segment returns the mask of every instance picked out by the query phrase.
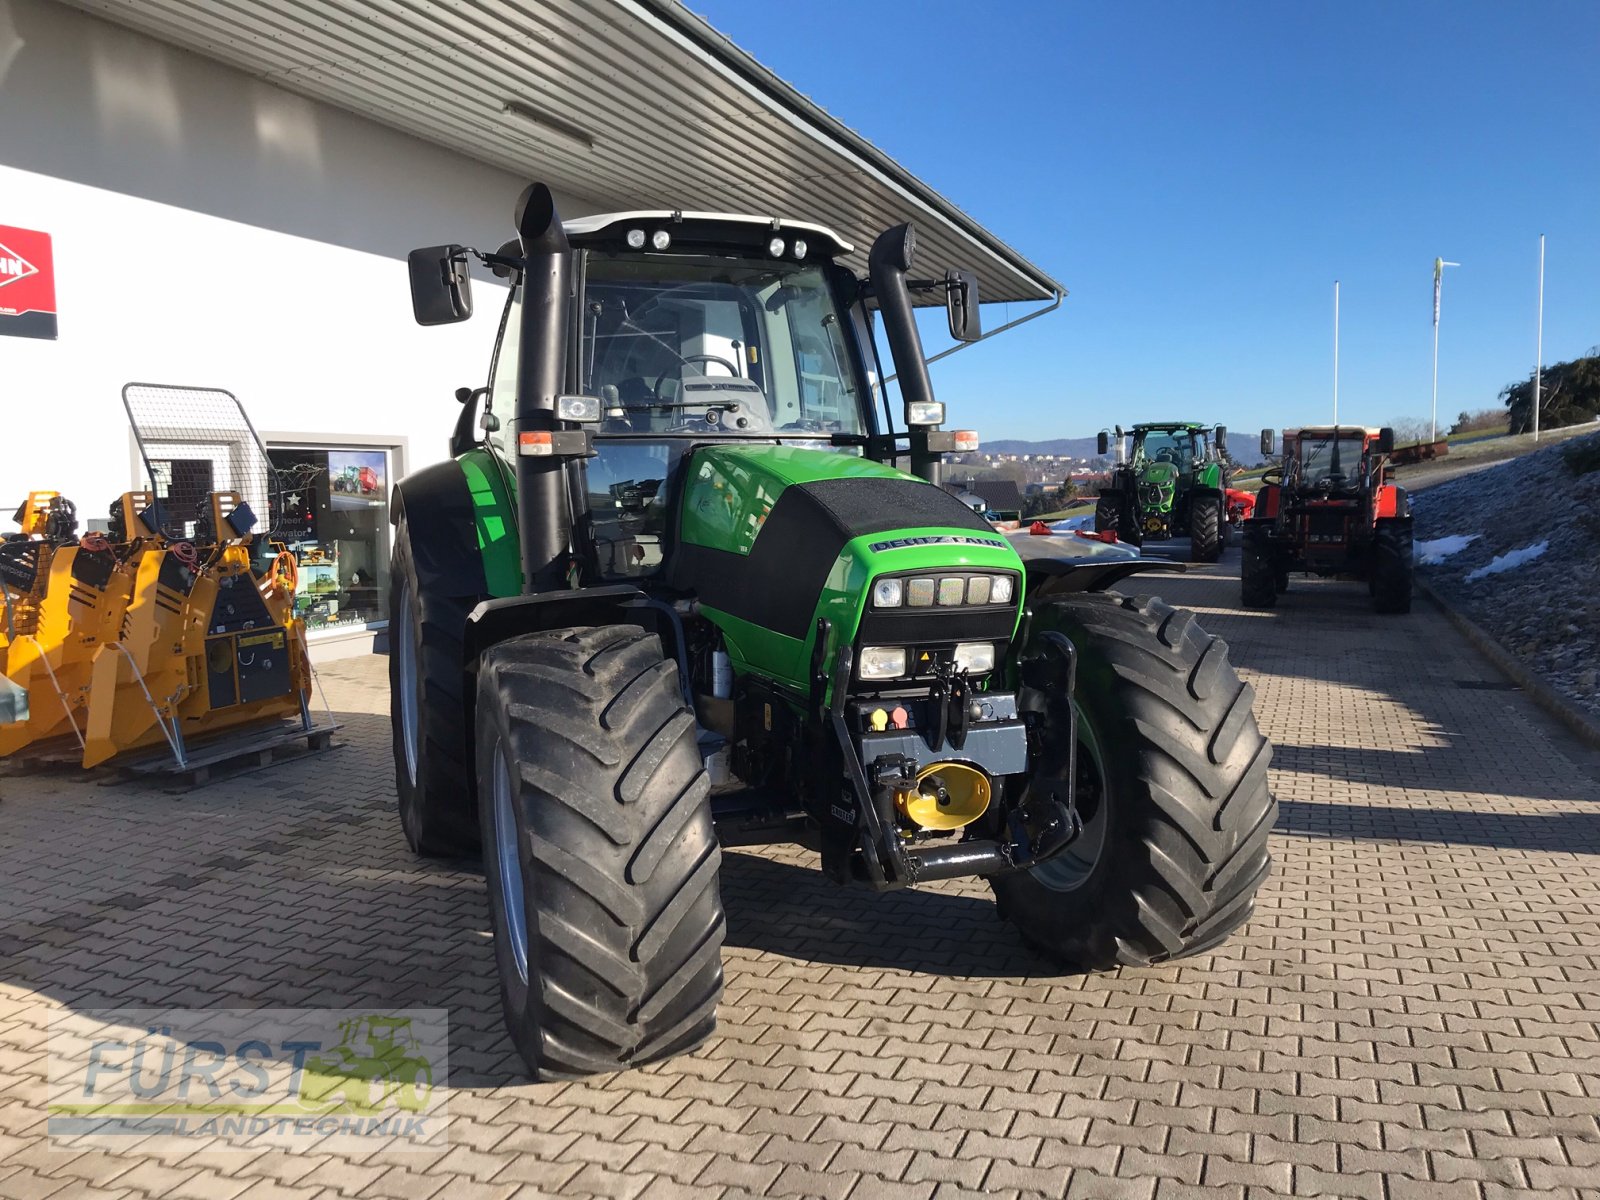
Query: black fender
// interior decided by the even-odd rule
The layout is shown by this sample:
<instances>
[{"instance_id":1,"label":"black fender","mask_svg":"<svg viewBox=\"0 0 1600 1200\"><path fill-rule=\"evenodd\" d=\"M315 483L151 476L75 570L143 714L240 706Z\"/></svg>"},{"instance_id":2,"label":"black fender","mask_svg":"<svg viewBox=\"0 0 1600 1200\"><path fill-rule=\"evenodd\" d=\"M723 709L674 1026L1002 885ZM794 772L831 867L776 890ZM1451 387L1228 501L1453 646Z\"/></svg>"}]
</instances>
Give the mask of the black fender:
<instances>
[{"instance_id":1,"label":"black fender","mask_svg":"<svg viewBox=\"0 0 1600 1200\"><path fill-rule=\"evenodd\" d=\"M622 584L575 589L565 589L482 601L468 614L463 657L472 664L493 644L526 634L578 627L635 624L659 633L659 613L652 607L645 593L632 585Z\"/></svg>"},{"instance_id":2,"label":"black fender","mask_svg":"<svg viewBox=\"0 0 1600 1200\"><path fill-rule=\"evenodd\" d=\"M459 598L479 599L488 595L482 556L477 543L474 507L467 481L459 464L452 460L431 465L404 478L395 487L390 506L390 522L396 526L404 514L420 587L436 594Z\"/></svg>"}]
</instances>

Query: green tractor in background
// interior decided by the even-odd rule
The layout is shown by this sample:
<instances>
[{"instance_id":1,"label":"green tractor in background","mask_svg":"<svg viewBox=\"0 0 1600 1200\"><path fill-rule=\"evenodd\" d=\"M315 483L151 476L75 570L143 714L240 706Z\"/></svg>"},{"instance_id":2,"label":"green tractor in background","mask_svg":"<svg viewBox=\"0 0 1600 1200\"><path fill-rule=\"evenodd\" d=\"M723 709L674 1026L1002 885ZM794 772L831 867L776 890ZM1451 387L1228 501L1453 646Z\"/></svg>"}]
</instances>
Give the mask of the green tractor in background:
<instances>
[{"instance_id":1,"label":"green tractor in background","mask_svg":"<svg viewBox=\"0 0 1600 1200\"><path fill-rule=\"evenodd\" d=\"M718 880L722 844L800 842L835 880L884 890L971 876L990 880L1001 912L1029 943L1059 961L1090 969L1164 961L1215 946L1246 918L1269 867L1268 747L1224 646L1183 610L1102 590L1133 572L1161 566L1095 539L1001 534L936 484L943 453L976 447L976 435L943 430L913 315L913 295L942 292L954 338L978 338L977 280L965 271L912 280L913 229L896 225L874 241L863 280L840 262L854 249L828 228L769 217L651 211L559 221L548 189L532 185L516 208L517 239L492 253L449 244L411 254L413 312L425 326L469 317L472 258L511 284L487 387L461 389L452 460L415 472L395 488L390 678L399 814L409 844L425 856L483 855L504 1016L516 1047L539 1078L568 1078L632 1067L695 1048L714 1029L725 922ZM894 428L874 338L882 326L902 389L904 428Z\"/></svg>"},{"instance_id":2,"label":"green tractor in background","mask_svg":"<svg viewBox=\"0 0 1600 1200\"><path fill-rule=\"evenodd\" d=\"M1187 535L1191 538L1190 559L1195 562L1216 562L1227 545L1226 484L1226 427L1218 425L1214 429L1191 422L1136 424L1127 434L1117 425L1114 445L1110 431L1100 431L1097 452L1103 457L1115 448L1116 460L1109 483L1101 488L1095 511L1095 527L1098 532L1115 531L1119 539L1139 547L1145 540L1160 540ZM1124 459L1124 438L1132 434L1132 452Z\"/></svg>"}]
</instances>

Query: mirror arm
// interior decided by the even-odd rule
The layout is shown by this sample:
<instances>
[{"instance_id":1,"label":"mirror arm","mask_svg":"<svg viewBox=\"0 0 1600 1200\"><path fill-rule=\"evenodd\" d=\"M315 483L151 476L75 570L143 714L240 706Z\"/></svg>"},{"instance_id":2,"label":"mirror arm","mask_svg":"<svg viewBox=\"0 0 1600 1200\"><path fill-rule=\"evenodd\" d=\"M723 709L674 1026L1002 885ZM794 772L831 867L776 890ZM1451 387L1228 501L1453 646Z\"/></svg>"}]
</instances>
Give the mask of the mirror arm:
<instances>
[{"instance_id":1,"label":"mirror arm","mask_svg":"<svg viewBox=\"0 0 1600 1200\"><path fill-rule=\"evenodd\" d=\"M929 365L956 353L968 349L1002 333L1055 311L1062 303L1067 293L1064 289L1058 289L1052 302L1041 308L991 330L986 330L974 341L960 343L936 354L926 357L925 362ZM895 381L897 375L891 375L883 380L884 384Z\"/></svg>"}]
</instances>

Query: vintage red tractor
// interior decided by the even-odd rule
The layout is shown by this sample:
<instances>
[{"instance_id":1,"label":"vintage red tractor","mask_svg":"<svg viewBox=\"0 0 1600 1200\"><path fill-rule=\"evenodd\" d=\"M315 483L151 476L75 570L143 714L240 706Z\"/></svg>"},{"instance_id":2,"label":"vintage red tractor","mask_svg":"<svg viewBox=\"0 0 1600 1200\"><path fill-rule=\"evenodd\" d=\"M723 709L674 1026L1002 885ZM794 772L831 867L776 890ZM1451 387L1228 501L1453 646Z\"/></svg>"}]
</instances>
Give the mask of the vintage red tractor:
<instances>
[{"instance_id":1,"label":"vintage red tractor","mask_svg":"<svg viewBox=\"0 0 1600 1200\"><path fill-rule=\"evenodd\" d=\"M1266 473L1251 516L1244 523L1241 569L1241 600L1244 608L1270 608L1287 588L1290 572L1367 581L1376 612L1408 613L1412 594L1412 517L1407 492L1393 482L1394 430L1331 425L1284 431L1282 465ZM1274 431L1261 431L1262 454L1274 454Z\"/></svg>"}]
</instances>

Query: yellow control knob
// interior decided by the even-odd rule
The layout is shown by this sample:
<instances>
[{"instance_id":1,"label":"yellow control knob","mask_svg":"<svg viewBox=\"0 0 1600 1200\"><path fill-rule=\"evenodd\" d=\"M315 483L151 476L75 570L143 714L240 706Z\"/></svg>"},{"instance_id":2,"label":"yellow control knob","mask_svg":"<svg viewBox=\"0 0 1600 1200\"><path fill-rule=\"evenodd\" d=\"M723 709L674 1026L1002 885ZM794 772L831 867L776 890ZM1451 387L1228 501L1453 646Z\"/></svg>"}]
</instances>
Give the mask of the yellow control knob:
<instances>
[{"instance_id":1,"label":"yellow control knob","mask_svg":"<svg viewBox=\"0 0 1600 1200\"><path fill-rule=\"evenodd\" d=\"M880 708L873 711L868 718L872 731L881 732L887 729L889 721L889 715L884 709Z\"/></svg>"}]
</instances>

